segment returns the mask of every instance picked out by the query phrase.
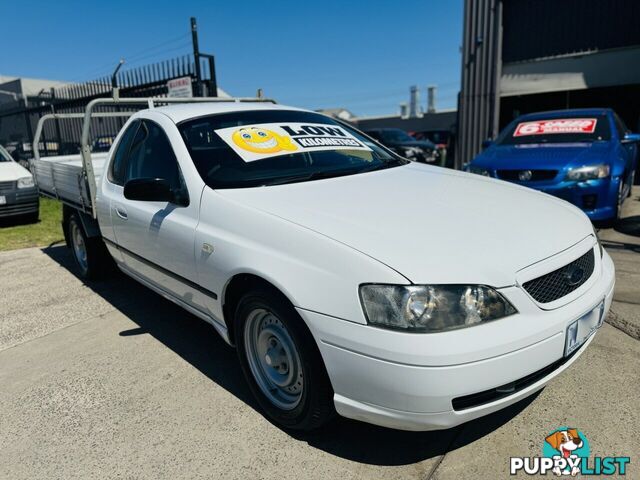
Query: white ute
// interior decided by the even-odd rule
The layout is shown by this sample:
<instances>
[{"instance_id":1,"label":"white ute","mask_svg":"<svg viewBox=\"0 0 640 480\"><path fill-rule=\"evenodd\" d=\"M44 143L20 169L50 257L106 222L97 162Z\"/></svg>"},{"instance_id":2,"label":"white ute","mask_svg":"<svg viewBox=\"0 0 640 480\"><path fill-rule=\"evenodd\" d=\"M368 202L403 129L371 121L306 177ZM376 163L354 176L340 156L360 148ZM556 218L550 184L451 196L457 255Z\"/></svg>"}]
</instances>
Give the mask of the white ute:
<instances>
[{"instance_id":1,"label":"white ute","mask_svg":"<svg viewBox=\"0 0 640 480\"><path fill-rule=\"evenodd\" d=\"M83 277L96 277L110 258L128 275L213 325L226 341L235 346L245 377L265 413L281 427L310 430L323 424L335 414L397 429L424 430L448 428L505 407L535 392L573 363L589 344L610 308L614 284L614 264L601 246L587 216L567 202L501 181L406 161L348 125L319 114L255 99L180 101L176 99L113 99L91 101L84 116L82 157L35 158L33 165L40 192L63 201L65 234ZM124 113L93 113L97 106L130 106L138 101L149 105L129 118L107 155L91 157L89 135L91 117Z\"/></svg>"},{"instance_id":2,"label":"white ute","mask_svg":"<svg viewBox=\"0 0 640 480\"><path fill-rule=\"evenodd\" d=\"M9 153L0 145L0 221L9 218L23 217L32 223L37 221L39 216L39 202L37 189L35 188L33 176L28 170L13 160Z\"/></svg>"}]
</instances>

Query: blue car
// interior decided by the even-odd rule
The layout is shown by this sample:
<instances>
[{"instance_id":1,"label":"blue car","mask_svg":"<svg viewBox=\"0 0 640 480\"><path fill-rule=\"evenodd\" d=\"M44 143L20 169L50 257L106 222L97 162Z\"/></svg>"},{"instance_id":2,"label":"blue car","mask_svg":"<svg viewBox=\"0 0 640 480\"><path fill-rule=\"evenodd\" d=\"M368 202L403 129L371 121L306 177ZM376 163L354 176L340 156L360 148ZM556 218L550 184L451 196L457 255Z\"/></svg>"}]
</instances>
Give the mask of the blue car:
<instances>
[{"instance_id":1,"label":"blue car","mask_svg":"<svg viewBox=\"0 0 640 480\"><path fill-rule=\"evenodd\" d=\"M639 135L630 133L620 118L609 108L552 111L522 115L509 124L499 135L494 142L485 142L486 149L471 161L467 168L470 172L493 177L533 188L566 200L582 209L592 221L610 221L619 217L622 204L631 193L637 161Z\"/></svg>"}]
</instances>

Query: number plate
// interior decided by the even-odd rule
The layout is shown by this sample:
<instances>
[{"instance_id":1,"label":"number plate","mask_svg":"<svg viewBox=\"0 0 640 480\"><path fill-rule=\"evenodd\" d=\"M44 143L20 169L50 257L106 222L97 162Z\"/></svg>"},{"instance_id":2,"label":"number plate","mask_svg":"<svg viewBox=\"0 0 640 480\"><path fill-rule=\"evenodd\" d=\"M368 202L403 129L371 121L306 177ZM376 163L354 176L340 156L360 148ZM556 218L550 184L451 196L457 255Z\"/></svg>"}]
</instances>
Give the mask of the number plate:
<instances>
[{"instance_id":1,"label":"number plate","mask_svg":"<svg viewBox=\"0 0 640 480\"><path fill-rule=\"evenodd\" d=\"M5 205L6 203L6 197L4 196L0 196L0 205Z\"/></svg>"},{"instance_id":2,"label":"number plate","mask_svg":"<svg viewBox=\"0 0 640 480\"><path fill-rule=\"evenodd\" d=\"M585 343L592 334L602 325L604 315L604 299L597 307L573 322L567 327L565 339L565 349L564 356L568 356Z\"/></svg>"}]
</instances>

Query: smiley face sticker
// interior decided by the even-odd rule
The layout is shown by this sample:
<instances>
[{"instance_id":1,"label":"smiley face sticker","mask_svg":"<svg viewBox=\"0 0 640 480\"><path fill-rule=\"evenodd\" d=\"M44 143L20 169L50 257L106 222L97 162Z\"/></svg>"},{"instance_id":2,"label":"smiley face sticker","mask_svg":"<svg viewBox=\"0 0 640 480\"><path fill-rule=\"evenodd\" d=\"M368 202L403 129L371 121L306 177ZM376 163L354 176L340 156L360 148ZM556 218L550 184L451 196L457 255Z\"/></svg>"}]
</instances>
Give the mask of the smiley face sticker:
<instances>
[{"instance_id":1,"label":"smiley face sticker","mask_svg":"<svg viewBox=\"0 0 640 480\"><path fill-rule=\"evenodd\" d=\"M269 129L257 127L245 127L237 130L232 134L232 139L235 144L242 149L255 153L264 154L270 154L285 151L295 151L299 149L292 143L291 138L287 136L281 135Z\"/></svg>"}]
</instances>

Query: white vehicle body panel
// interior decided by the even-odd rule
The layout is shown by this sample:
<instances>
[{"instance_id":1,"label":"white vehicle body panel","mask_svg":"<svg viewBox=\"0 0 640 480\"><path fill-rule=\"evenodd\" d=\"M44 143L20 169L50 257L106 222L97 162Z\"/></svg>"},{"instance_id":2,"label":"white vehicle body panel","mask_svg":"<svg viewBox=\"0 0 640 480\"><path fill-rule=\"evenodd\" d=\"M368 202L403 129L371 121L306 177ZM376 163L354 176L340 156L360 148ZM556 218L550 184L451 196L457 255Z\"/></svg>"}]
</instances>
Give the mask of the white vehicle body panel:
<instances>
[{"instance_id":1,"label":"white vehicle body panel","mask_svg":"<svg viewBox=\"0 0 640 480\"><path fill-rule=\"evenodd\" d=\"M18 179L31 177L32 175L29 171L19 164L13 161L0 161L0 182L18 181Z\"/></svg>"},{"instance_id":2,"label":"white vehicle body panel","mask_svg":"<svg viewBox=\"0 0 640 480\"><path fill-rule=\"evenodd\" d=\"M592 233L592 229L577 209L564 207L566 203L534 191L502 182L421 164L412 163L407 166L314 182L299 183L267 188L220 190L221 194L325 235L379 260L404 275L413 283L459 283L463 277L465 282L500 287L514 284L517 271L568 248Z\"/></svg>"}]
</instances>

